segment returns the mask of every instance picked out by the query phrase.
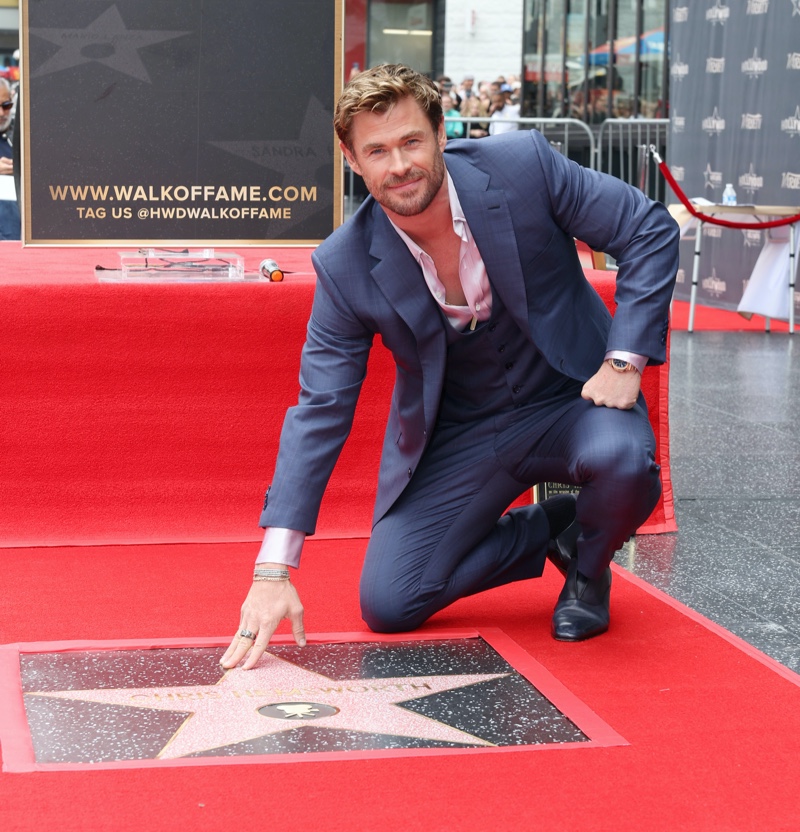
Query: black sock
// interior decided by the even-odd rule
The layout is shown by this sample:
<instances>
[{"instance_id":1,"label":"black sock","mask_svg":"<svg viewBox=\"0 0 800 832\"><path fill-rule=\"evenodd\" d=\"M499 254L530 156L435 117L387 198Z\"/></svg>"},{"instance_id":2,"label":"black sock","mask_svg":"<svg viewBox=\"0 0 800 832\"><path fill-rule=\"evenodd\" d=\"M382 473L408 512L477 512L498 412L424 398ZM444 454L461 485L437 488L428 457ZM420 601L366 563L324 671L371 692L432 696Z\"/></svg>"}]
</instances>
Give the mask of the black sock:
<instances>
[{"instance_id":1,"label":"black sock","mask_svg":"<svg viewBox=\"0 0 800 832\"><path fill-rule=\"evenodd\" d=\"M551 497L539 503L546 514L549 526L551 540L557 537L572 524L576 516L576 494L564 494Z\"/></svg>"}]
</instances>

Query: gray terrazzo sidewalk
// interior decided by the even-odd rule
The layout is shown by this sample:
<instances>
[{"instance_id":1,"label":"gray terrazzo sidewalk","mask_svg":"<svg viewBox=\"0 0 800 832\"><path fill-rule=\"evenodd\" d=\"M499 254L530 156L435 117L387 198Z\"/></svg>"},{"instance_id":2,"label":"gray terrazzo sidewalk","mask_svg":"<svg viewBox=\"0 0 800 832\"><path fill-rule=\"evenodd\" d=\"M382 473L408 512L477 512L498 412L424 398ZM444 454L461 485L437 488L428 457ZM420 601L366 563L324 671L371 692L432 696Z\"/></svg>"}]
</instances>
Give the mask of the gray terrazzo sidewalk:
<instances>
[{"instance_id":1,"label":"gray terrazzo sidewalk","mask_svg":"<svg viewBox=\"0 0 800 832\"><path fill-rule=\"evenodd\" d=\"M722 626L795 671L800 671L800 402L800 343L800 334L745 332L676 332L672 334L670 385L670 435L672 471L678 534L640 536L617 557L617 563Z\"/></svg>"}]
</instances>

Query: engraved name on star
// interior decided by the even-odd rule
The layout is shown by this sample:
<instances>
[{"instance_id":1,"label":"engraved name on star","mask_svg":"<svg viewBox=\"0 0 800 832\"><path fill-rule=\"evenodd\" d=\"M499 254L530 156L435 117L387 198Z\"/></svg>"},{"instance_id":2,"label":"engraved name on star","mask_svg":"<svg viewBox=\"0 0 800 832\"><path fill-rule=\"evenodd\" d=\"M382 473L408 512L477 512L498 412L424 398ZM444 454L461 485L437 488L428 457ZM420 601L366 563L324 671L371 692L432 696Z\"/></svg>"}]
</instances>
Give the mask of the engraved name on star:
<instances>
[{"instance_id":1,"label":"engraved name on star","mask_svg":"<svg viewBox=\"0 0 800 832\"><path fill-rule=\"evenodd\" d=\"M490 742L436 720L402 708L400 703L502 677L509 674L445 675L335 680L308 670L266 653L260 664L246 673L240 667L228 671L216 685L208 685L40 692L32 695L68 700L75 700L186 713L188 718L157 755L159 759L174 759L290 730L312 720L316 727L435 740L470 746L493 746Z\"/></svg>"},{"instance_id":2,"label":"engraved name on star","mask_svg":"<svg viewBox=\"0 0 800 832\"><path fill-rule=\"evenodd\" d=\"M321 168L333 163L333 141L331 133L331 116L319 100L312 96L309 100L299 135L295 138L264 140L210 141L209 144L231 155L245 159L260 167L274 171L282 176L275 181L283 186L296 184L304 177L312 177L316 191L315 205L328 206L333 202L333 191L325 186L326 178L318 175ZM299 214L288 221L287 227L291 227L305 219Z\"/></svg>"},{"instance_id":3,"label":"engraved name on star","mask_svg":"<svg viewBox=\"0 0 800 832\"><path fill-rule=\"evenodd\" d=\"M331 164L333 157L333 138L331 132L331 116L319 100L312 96L309 100L300 132L296 139L228 141L209 141L211 145L232 155L248 160L258 166L283 174L282 184L295 183L301 175ZM320 201L332 192L321 189L318 196Z\"/></svg>"},{"instance_id":4,"label":"engraved name on star","mask_svg":"<svg viewBox=\"0 0 800 832\"><path fill-rule=\"evenodd\" d=\"M115 5L110 7L84 29L71 29L31 27L30 34L60 46L60 50L32 71L32 78L61 71L93 61L147 83L152 83L147 70L138 53L141 48L188 35L192 31L163 31L127 29L119 11Z\"/></svg>"}]
</instances>

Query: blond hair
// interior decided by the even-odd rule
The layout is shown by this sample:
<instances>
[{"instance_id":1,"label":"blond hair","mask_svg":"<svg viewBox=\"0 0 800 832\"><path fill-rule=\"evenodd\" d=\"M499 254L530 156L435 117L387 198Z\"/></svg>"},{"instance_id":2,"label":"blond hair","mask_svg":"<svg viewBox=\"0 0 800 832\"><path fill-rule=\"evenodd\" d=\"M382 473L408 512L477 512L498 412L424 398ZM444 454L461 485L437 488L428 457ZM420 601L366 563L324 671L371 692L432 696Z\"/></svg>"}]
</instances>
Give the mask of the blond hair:
<instances>
[{"instance_id":1,"label":"blond hair","mask_svg":"<svg viewBox=\"0 0 800 832\"><path fill-rule=\"evenodd\" d=\"M334 119L334 126L339 140L352 152L351 130L354 117L362 112L387 113L404 97L413 97L427 117L435 133L443 119L440 92L430 79L406 66L397 64L383 64L361 72L352 78L345 87L337 103Z\"/></svg>"}]
</instances>

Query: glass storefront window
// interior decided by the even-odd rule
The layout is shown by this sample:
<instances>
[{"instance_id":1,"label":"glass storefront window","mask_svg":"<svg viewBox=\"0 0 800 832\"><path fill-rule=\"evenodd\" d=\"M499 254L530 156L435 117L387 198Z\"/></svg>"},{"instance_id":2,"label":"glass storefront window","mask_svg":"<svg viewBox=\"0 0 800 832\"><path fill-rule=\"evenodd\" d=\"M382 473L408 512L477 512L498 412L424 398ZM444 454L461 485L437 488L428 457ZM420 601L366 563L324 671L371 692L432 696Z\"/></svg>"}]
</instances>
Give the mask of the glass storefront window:
<instances>
[{"instance_id":1,"label":"glass storefront window","mask_svg":"<svg viewBox=\"0 0 800 832\"><path fill-rule=\"evenodd\" d=\"M368 43L367 61L370 67L382 63L404 63L426 74L433 74L433 2L378 2L372 1L369 6Z\"/></svg>"},{"instance_id":2,"label":"glass storefront window","mask_svg":"<svg viewBox=\"0 0 800 832\"><path fill-rule=\"evenodd\" d=\"M645 0L643 8L643 33L641 41L641 55L642 75L640 87L640 113L643 117L666 118L665 95L662 87L665 62L667 57L664 30L664 8L661 0Z\"/></svg>"},{"instance_id":3,"label":"glass storefront window","mask_svg":"<svg viewBox=\"0 0 800 832\"><path fill-rule=\"evenodd\" d=\"M666 54L664 28L667 0L524 0L523 53L524 72L523 115L546 117L572 117L598 124L608 117L665 117L665 66ZM613 52L609 54L610 40Z\"/></svg>"}]
</instances>

